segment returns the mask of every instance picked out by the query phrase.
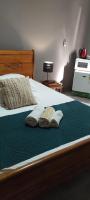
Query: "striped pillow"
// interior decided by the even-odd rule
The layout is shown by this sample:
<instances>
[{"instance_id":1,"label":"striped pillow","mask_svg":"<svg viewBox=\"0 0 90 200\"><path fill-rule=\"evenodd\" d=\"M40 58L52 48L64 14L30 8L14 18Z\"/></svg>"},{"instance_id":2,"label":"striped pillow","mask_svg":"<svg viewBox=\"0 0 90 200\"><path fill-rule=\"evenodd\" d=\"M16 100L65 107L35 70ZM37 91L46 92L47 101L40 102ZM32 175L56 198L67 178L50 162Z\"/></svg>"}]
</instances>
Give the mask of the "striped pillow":
<instances>
[{"instance_id":1,"label":"striped pillow","mask_svg":"<svg viewBox=\"0 0 90 200\"><path fill-rule=\"evenodd\" d=\"M21 77L19 78L15 78L0 80L0 86L2 99L5 106L6 107L9 109L13 109L21 107L30 105L35 104L37 104L35 99L32 93L30 84L29 79L30 78L23 78L25 77L21 78Z\"/></svg>"}]
</instances>

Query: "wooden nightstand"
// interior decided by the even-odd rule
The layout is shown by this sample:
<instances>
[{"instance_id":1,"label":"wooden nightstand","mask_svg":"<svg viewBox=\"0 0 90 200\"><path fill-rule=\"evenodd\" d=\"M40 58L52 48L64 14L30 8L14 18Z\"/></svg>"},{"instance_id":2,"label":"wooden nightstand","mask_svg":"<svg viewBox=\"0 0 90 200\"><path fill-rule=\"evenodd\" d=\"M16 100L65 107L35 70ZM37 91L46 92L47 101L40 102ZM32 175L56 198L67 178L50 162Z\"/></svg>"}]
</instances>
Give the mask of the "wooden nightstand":
<instances>
[{"instance_id":1,"label":"wooden nightstand","mask_svg":"<svg viewBox=\"0 0 90 200\"><path fill-rule=\"evenodd\" d=\"M63 90L63 84L62 83L58 83L55 81L50 81L44 80L46 81L42 81L42 85L43 84L59 92L62 92Z\"/></svg>"}]
</instances>

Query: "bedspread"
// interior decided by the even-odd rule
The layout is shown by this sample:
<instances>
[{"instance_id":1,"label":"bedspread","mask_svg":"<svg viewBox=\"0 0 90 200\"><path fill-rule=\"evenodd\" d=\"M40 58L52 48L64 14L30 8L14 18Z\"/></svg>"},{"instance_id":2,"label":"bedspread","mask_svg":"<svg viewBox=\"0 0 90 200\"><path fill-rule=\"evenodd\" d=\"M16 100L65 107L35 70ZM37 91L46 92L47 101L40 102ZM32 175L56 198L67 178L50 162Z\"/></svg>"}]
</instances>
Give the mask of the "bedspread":
<instances>
[{"instance_id":1,"label":"bedspread","mask_svg":"<svg viewBox=\"0 0 90 200\"><path fill-rule=\"evenodd\" d=\"M36 127L37 128L32 128L25 125L25 120L26 116L30 113L30 111L4 117L0 118L0 169L7 167L9 167L15 164L30 158L44 152L48 150L50 150L59 146L83 137L90 134L90 108L87 106L81 103L76 101L71 101L73 102L70 102L54 106L55 110L62 110L64 116L59 128L50 128L48 129Z\"/></svg>"}]
</instances>

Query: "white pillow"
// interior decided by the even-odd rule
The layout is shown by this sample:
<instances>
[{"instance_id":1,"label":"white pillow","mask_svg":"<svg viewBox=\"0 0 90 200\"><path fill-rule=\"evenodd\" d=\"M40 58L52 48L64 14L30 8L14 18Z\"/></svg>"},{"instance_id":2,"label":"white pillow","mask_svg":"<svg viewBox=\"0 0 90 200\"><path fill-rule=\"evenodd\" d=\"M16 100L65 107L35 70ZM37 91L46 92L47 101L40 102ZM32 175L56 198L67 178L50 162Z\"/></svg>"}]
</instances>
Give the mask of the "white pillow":
<instances>
[{"instance_id":1,"label":"white pillow","mask_svg":"<svg viewBox=\"0 0 90 200\"><path fill-rule=\"evenodd\" d=\"M1 75L0 78L0 80L6 79L15 78L26 77L24 75L20 74L15 74L11 73L9 74Z\"/></svg>"}]
</instances>

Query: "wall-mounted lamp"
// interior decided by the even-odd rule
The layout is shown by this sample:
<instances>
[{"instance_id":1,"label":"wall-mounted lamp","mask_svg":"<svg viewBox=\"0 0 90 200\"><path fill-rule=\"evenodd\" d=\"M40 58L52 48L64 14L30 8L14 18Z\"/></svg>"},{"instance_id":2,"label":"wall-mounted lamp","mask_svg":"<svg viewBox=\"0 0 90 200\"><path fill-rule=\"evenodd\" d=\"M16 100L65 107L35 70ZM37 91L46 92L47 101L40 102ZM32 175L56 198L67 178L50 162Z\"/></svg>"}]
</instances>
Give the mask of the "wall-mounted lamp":
<instances>
[{"instance_id":1,"label":"wall-mounted lamp","mask_svg":"<svg viewBox=\"0 0 90 200\"><path fill-rule=\"evenodd\" d=\"M53 65L54 63L50 61L45 61L43 64L43 71L46 72L47 72L47 82L48 80L48 73L54 72L53 71Z\"/></svg>"}]
</instances>

